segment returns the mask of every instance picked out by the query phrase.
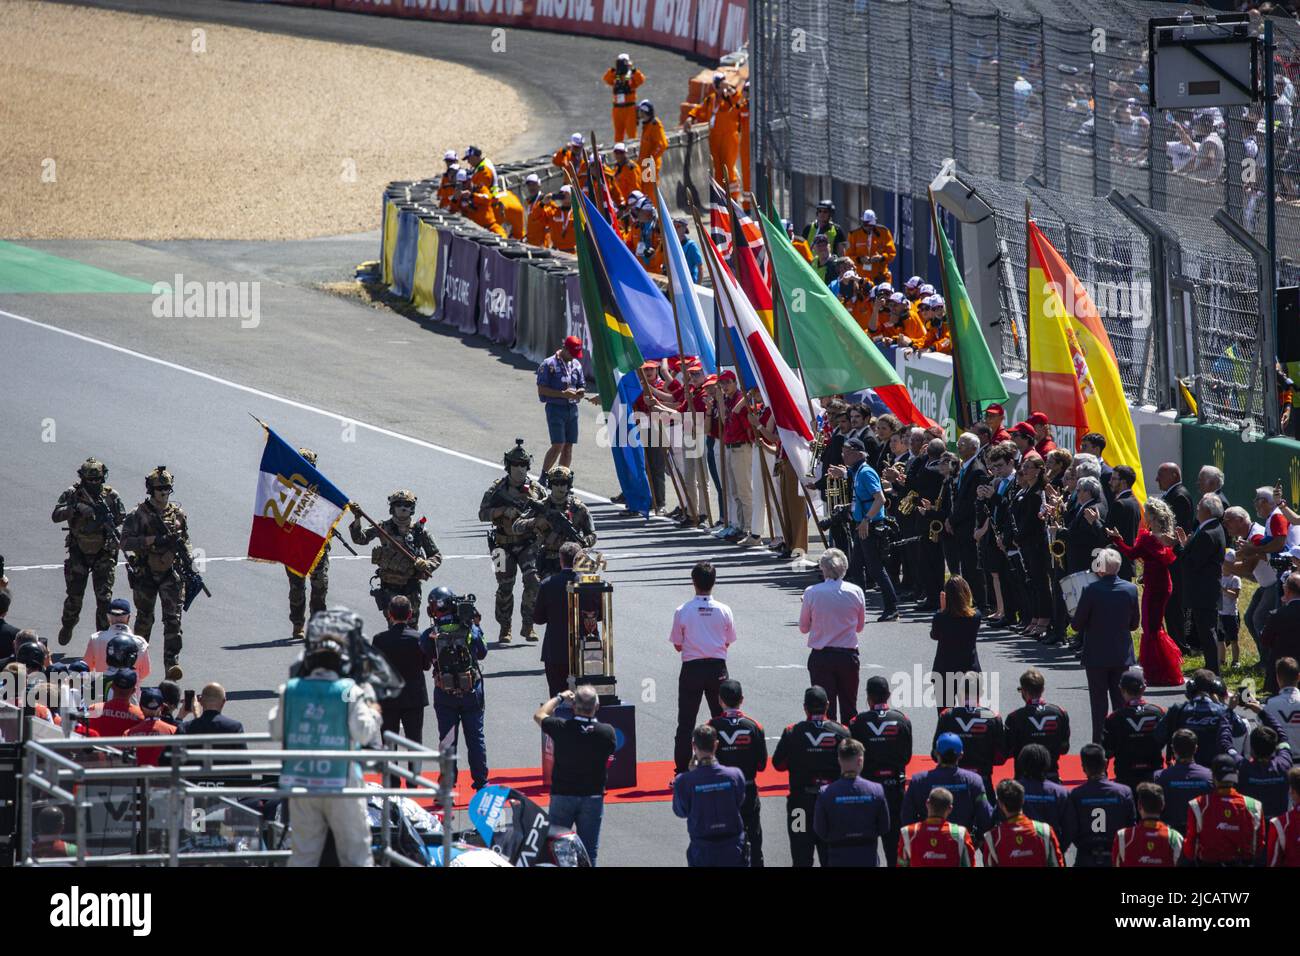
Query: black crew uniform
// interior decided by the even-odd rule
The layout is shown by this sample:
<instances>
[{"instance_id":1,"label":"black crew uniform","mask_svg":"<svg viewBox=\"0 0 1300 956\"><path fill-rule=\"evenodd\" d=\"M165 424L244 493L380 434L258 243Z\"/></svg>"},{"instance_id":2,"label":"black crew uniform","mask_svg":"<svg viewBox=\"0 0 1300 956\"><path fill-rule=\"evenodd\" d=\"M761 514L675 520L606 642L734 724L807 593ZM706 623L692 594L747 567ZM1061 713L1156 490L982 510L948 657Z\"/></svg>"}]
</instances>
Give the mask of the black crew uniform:
<instances>
[{"instance_id":1,"label":"black crew uniform","mask_svg":"<svg viewBox=\"0 0 1300 956\"><path fill-rule=\"evenodd\" d=\"M992 768L1006 762L1008 757L1005 738L1005 728L1002 718L994 710L976 705L961 705L944 710L939 716L934 736L935 742L942 733L955 733L963 742L963 752L958 766L977 773L982 777L986 793L993 793L992 778ZM932 752L937 762L938 756L932 740Z\"/></svg>"},{"instance_id":2,"label":"black crew uniform","mask_svg":"<svg viewBox=\"0 0 1300 956\"><path fill-rule=\"evenodd\" d=\"M789 774L789 790L787 800L787 827L794 867L809 867L813 865L814 851L822 867L830 865L826 845L816 837L813 825L816 800L821 788L841 777L837 749L840 741L850 736L847 728L822 716L814 716L784 728L772 757L772 764L775 769Z\"/></svg>"},{"instance_id":3,"label":"black crew uniform","mask_svg":"<svg viewBox=\"0 0 1300 956\"><path fill-rule=\"evenodd\" d=\"M900 830L902 826L902 807L906 786L906 769L913 755L913 736L910 718L901 711L886 707L879 707L859 712L849 723L850 735L864 746L863 779L879 784L883 788L888 809L890 828L885 837L884 847L887 866L896 866Z\"/></svg>"},{"instance_id":4,"label":"black crew uniform","mask_svg":"<svg viewBox=\"0 0 1300 956\"><path fill-rule=\"evenodd\" d=\"M756 782L756 774L766 769L768 762L768 751L763 727L740 710L725 710L707 723L718 732L717 760L720 765L735 767L743 773L745 780L745 801L740 809L749 850L749 866L754 869L764 867L762 848L761 809Z\"/></svg>"},{"instance_id":5,"label":"black crew uniform","mask_svg":"<svg viewBox=\"0 0 1300 956\"><path fill-rule=\"evenodd\" d=\"M1107 715L1103 724L1102 745L1108 758L1113 760L1114 779L1135 791L1139 783L1152 781L1164 765L1164 745L1159 732L1166 710L1141 698L1128 703Z\"/></svg>"},{"instance_id":6,"label":"black crew uniform","mask_svg":"<svg viewBox=\"0 0 1300 956\"><path fill-rule=\"evenodd\" d=\"M1049 779L1059 782L1059 757L1069 752L1070 739L1070 722L1068 713L1058 705L1038 700L1028 703L1009 714L1005 720L1006 753L1013 760L1028 744L1041 744L1048 750L1052 760Z\"/></svg>"}]
</instances>

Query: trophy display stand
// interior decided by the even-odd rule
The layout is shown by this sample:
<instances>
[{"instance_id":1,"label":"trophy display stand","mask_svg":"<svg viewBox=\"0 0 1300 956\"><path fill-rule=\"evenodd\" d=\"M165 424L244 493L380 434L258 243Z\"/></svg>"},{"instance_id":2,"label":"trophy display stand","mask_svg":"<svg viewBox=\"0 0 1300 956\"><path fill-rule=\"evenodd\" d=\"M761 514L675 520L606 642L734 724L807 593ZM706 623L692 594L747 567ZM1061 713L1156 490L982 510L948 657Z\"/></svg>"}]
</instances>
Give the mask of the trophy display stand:
<instances>
[{"instance_id":1,"label":"trophy display stand","mask_svg":"<svg viewBox=\"0 0 1300 956\"><path fill-rule=\"evenodd\" d=\"M599 695L600 705L596 719L615 728L616 750L607 772L607 788L614 789L635 786L637 782L635 706L617 697L614 669L613 585L602 579L600 573L605 567L604 557L597 553L583 552L575 562L576 579L567 584L567 615L569 650L569 687L574 689L583 684L591 685ZM544 785L550 787L553 758L552 740L543 732L542 772ZM556 708L554 715L566 718L573 716L572 708L566 704Z\"/></svg>"}]
</instances>

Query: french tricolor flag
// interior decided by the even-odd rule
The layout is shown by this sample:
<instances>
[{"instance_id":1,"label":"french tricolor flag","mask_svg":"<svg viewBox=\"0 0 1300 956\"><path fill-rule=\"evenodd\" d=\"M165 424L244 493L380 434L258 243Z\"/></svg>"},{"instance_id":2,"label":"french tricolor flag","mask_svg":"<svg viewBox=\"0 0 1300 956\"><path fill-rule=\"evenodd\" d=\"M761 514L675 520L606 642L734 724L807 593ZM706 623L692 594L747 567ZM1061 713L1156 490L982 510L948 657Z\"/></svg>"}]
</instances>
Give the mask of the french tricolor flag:
<instances>
[{"instance_id":1,"label":"french tricolor flag","mask_svg":"<svg viewBox=\"0 0 1300 956\"><path fill-rule=\"evenodd\" d=\"M350 499L327 479L264 423L259 422L266 432L266 446L261 460L248 553L250 559L284 564L292 573L302 576L310 574L323 554L332 532L339 521Z\"/></svg>"}]
</instances>

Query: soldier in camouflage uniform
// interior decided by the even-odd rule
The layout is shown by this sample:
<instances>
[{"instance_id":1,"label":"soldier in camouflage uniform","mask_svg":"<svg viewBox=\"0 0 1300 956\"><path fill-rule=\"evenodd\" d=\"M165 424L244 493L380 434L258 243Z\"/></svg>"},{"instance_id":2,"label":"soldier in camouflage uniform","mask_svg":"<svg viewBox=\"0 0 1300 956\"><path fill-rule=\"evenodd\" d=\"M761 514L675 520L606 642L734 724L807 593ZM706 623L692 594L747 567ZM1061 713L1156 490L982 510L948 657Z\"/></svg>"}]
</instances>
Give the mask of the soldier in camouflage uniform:
<instances>
[{"instance_id":1,"label":"soldier in camouflage uniform","mask_svg":"<svg viewBox=\"0 0 1300 956\"><path fill-rule=\"evenodd\" d=\"M71 640L81 612L87 580L92 577L96 604L96 631L108 628L108 609L112 597L119 546L119 529L125 517L125 507L119 495L104 483L108 472L107 466L93 457L87 459L78 470L79 481L62 493L52 513L52 520L57 523L68 522L66 544L68 555L64 565L66 595L58 643L66 646Z\"/></svg>"},{"instance_id":2,"label":"soldier in camouflage uniform","mask_svg":"<svg viewBox=\"0 0 1300 956\"><path fill-rule=\"evenodd\" d=\"M186 516L182 509L170 500L173 489L173 475L161 464L145 477L147 497L125 520L122 531L122 549L132 554L127 567L137 611L135 633L148 641L153 627L156 601L161 604L164 642L164 662L170 679L179 679L180 671L178 659L182 648L182 613L185 596L179 556L190 549Z\"/></svg>"},{"instance_id":3,"label":"soldier in camouflage uniform","mask_svg":"<svg viewBox=\"0 0 1300 956\"><path fill-rule=\"evenodd\" d=\"M296 574L286 566L285 569L289 584L289 615L295 640L304 640L307 605L306 587L308 578ZM329 557L331 545L327 540L324 552L309 576L311 587L310 611L312 615L325 610L328 587ZM299 448L298 453L314 467L317 462L317 455L313 450L306 448Z\"/></svg>"},{"instance_id":4,"label":"soldier in camouflage uniform","mask_svg":"<svg viewBox=\"0 0 1300 956\"><path fill-rule=\"evenodd\" d=\"M573 472L565 466L555 466L546 473L550 494L531 514L518 518L513 527L515 534L532 534L538 536L537 571L540 579L560 570L559 548L568 541L574 541L583 548L588 548L595 544L596 536L592 519L588 508L572 494ZM565 527L564 518L569 526Z\"/></svg>"},{"instance_id":5,"label":"soldier in camouflage uniform","mask_svg":"<svg viewBox=\"0 0 1300 956\"><path fill-rule=\"evenodd\" d=\"M493 523L488 535L489 550L492 554L498 587L496 593L495 616L500 629L500 642L508 644L511 640L514 583L517 571L522 578L523 590L520 607L522 619L521 633L527 641L537 641L533 629L533 610L540 582L536 569L536 535L532 531L521 533L515 531L515 521L543 500L541 492L529 480L527 472L532 459L523 447L523 439L516 439L516 446L503 455L507 474L494 482L483 496L479 511L479 520Z\"/></svg>"},{"instance_id":6,"label":"soldier in camouflage uniform","mask_svg":"<svg viewBox=\"0 0 1300 956\"><path fill-rule=\"evenodd\" d=\"M371 591L379 610L386 613L391 597L401 594L410 598L412 610L410 626L414 627L418 620L421 603L421 585L441 564L442 558L438 547L421 522L413 523L412 519L417 499L413 492L402 488L388 496L390 518L382 522L380 527L404 546L408 556L383 537L376 526L363 529L358 507L352 507L353 519L348 529L352 542L365 546L378 537L380 542L372 549L371 560L377 567L378 584Z\"/></svg>"}]
</instances>

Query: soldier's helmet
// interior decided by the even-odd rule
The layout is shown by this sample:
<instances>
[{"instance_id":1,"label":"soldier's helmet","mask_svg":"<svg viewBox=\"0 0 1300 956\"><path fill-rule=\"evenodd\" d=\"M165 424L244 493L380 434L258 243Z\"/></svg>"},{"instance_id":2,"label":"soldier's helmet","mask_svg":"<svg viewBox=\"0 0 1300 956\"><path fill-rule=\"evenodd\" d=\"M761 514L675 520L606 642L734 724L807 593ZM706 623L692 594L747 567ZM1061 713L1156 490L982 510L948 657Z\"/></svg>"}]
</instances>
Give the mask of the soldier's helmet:
<instances>
[{"instance_id":1,"label":"soldier's helmet","mask_svg":"<svg viewBox=\"0 0 1300 956\"><path fill-rule=\"evenodd\" d=\"M313 658L322 655L337 656L340 667L345 669L350 661L350 648L353 634L360 638L363 626L360 616L344 607L334 607L315 613L309 621L305 632L304 649L304 665L310 664Z\"/></svg>"},{"instance_id":2,"label":"soldier's helmet","mask_svg":"<svg viewBox=\"0 0 1300 956\"><path fill-rule=\"evenodd\" d=\"M565 466L554 466L545 474L551 485L560 484L566 484L572 487L573 479L573 473L571 469Z\"/></svg>"},{"instance_id":3,"label":"soldier's helmet","mask_svg":"<svg viewBox=\"0 0 1300 956\"><path fill-rule=\"evenodd\" d=\"M152 471L147 474L145 479L147 492L151 492L157 489L166 489L170 490L173 486L173 476L167 469L165 465L159 465Z\"/></svg>"},{"instance_id":4,"label":"soldier's helmet","mask_svg":"<svg viewBox=\"0 0 1300 956\"><path fill-rule=\"evenodd\" d=\"M388 502L390 509L396 505L400 504L404 504L414 508L417 501L416 495L411 491L407 489L399 489L388 495Z\"/></svg>"},{"instance_id":5,"label":"soldier's helmet","mask_svg":"<svg viewBox=\"0 0 1300 956\"><path fill-rule=\"evenodd\" d=\"M523 447L524 439L520 438L515 438L515 446L504 454L504 462L507 468L513 465L522 465L526 467L531 464L532 458Z\"/></svg>"},{"instance_id":6,"label":"soldier's helmet","mask_svg":"<svg viewBox=\"0 0 1300 956\"><path fill-rule=\"evenodd\" d=\"M104 463L93 457L89 457L78 469L78 475L82 480L97 481L101 482L106 479L108 471L107 467Z\"/></svg>"},{"instance_id":7,"label":"soldier's helmet","mask_svg":"<svg viewBox=\"0 0 1300 956\"><path fill-rule=\"evenodd\" d=\"M135 666L139 653L138 643L131 637L123 634L113 637L105 647L105 660L108 665L117 668L131 668Z\"/></svg>"},{"instance_id":8,"label":"soldier's helmet","mask_svg":"<svg viewBox=\"0 0 1300 956\"><path fill-rule=\"evenodd\" d=\"M305 459L310 464L314 466L317 462L317 453L310 449L311 448L301 447L298 450L299 455Z\"/></svg>"}]
</instances>

